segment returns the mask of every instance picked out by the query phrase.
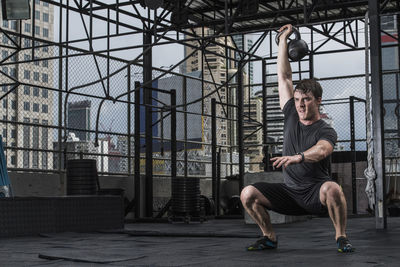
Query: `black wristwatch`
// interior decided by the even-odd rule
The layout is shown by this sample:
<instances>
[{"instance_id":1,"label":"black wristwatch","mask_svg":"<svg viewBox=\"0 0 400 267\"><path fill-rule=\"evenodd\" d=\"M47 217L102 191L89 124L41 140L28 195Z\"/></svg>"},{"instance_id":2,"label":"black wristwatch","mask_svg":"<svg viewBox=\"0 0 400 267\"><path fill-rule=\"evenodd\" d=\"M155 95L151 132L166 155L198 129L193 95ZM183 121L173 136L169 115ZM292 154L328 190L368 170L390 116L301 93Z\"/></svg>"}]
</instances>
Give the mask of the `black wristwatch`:
<instances>
[{"instance_id":1,"label":"black wristwatch","mask_svg":"<svg viewBox=\"0 0 400 267\"><path fill-rule=\"evenodd\" d=\"M300 163L304 162L305 158L305 157L303 152L299 152L295 154L297 155L301 155L301 162Z\"/></svg>"}]
</instances>

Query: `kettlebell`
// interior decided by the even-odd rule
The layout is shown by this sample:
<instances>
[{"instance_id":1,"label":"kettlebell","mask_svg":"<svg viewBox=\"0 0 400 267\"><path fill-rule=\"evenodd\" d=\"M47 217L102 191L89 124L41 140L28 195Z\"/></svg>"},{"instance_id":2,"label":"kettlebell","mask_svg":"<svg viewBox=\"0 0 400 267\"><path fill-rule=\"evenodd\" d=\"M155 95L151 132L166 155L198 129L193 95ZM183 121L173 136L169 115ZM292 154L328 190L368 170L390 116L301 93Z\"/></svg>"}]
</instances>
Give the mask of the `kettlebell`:
<instances>
[{"instance_id":1,"label":"kettlebell","mask_svg":"<svg viewBox=\"0 0 400 267\"><path fill-rule=\"evenodd\" d=\"M308 47L307 43L303 40L301 38L299 30L295 27L292 27L292 31L295 35L295 39L289 41L288 46L288 57L293 61L300 61L308 52ZM284 31L280 32L276 36L275 40L277 45L279 45L279 38Z\"/></svg>"}]
</instances>

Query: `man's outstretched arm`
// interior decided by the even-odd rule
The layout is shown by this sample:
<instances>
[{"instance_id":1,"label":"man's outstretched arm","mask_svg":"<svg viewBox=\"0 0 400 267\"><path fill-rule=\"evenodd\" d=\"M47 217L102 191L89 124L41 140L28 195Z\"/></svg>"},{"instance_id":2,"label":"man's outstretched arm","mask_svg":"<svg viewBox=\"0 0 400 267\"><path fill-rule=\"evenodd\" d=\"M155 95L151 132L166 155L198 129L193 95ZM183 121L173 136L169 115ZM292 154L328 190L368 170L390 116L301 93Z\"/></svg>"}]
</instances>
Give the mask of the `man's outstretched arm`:
<instances>
[{"instance_id":1,"label":"man's outstretched arm","mask_svg":"<svg viewBox=\"0 0 400 267\"><path fill-rule=\"evenodd\" d=\"M304 162L307 162L312 163L320 161L325 158L329 156L333 151L333 147L331 143L325 140L319 140L316 144L307 150L303 152L304 156ZM273 166L277 168L281 167L282 165L286 167L292 164L302 163L302 156L300 155L290 155L292 156L287 156L277 157L271 158L271 161L273 161Z\"/></svg>"},{"instance_id":2,"label":"man's outstretched arm","mask_svg":"<svg viewBox=\"0 0 400 267\"><path fill-rule=\"evenodd\" d=\"M279 29L279 33L283 31L279 39L279 44L277 62L278 86L280 104L280 108L283 109L287 101L291 99L293 96L292 70L288 58L288 46L287 42L288 38L292 31L292 25L288 24L289 25L285 25Z\"/></svg>"}]
</instances>

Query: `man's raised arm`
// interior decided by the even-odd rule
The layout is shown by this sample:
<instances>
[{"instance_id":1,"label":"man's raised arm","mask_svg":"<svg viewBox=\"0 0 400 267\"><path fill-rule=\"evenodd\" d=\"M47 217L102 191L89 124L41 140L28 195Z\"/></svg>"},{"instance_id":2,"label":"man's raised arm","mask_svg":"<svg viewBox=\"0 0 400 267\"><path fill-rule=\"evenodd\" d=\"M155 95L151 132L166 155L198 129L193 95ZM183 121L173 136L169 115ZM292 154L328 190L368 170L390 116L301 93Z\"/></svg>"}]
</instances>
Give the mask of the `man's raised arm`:
<instances>
[{"instance_id":1,"label":"man's raised arm","mask_svg":"<svg viewBox=\"0 0 400 267\"><path fill-rule=\"evenodd\" d=\"M293 97L293 91L292 72L290 64L288 58L288 50L287 45L288 47L287 41L288 37L292 31L292 25L288 24L283 26L279 29L279 33L283 31L279 39L278 55L277 64L278 84L280 107L282 110L287 101Z\"/></svg>"}]
</instances>

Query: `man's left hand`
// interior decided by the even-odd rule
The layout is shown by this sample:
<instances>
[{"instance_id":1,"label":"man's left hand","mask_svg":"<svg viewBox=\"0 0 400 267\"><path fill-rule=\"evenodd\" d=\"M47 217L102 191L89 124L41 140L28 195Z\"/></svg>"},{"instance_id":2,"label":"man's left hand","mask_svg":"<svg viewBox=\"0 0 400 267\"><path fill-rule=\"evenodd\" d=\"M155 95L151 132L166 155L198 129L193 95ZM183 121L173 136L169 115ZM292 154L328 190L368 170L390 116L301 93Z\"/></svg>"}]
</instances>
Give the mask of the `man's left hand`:
<instances>
[{"instance_id":1,"label":"man's left hand","mask_svg":"<svg viewBox=\"0 0 400 267\"><path fill-rule=\"evenodd\" d=\"M273 167L278 168L279 168L283 165L285 167L286 167L292 164L296 164L301 162L302 160L302 156L300 155L292 155L294 156L289 156L275 157L270 159L272 162L273 160Z\"/></svg>"}]
</instances>

